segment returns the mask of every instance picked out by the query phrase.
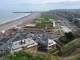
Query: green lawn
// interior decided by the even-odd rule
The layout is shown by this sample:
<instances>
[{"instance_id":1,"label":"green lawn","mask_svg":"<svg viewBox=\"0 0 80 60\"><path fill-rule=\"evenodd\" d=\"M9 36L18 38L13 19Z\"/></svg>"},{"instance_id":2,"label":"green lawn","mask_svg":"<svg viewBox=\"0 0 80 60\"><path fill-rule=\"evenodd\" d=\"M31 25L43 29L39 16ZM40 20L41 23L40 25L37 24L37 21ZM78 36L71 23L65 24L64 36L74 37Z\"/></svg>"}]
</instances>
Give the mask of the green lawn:
<instances>
[{"instance_id":1,"label":"green lawn","mask_svg":"<svg viewBox=\"0 0 80 60\"><path fill-rule=\"evenodd\" d=\"M41 18L50 19L50 18L54 19L58 18L58 17L52 14L43 12L42 14L41 12Z\"/></svg>"},{"instance_id":2,"label":"green lawn","mask_svg":"<svg viewBox=\"0 0 80 60\"><path fill-rule=\"evenodd\" d=\"M37 24L36 25L36 26L40 26L45 27L47 25L44 23L39 23Z\"/></svg>"}]
</instances>

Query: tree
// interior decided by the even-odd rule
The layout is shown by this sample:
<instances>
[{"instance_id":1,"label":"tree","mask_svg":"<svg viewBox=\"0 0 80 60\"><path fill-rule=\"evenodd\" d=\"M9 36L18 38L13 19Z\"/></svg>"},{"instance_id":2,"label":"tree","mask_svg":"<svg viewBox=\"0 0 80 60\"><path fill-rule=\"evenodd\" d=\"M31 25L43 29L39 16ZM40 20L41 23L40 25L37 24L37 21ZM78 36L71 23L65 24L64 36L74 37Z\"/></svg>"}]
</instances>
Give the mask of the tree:
<instances>
[{"instance_id":1,"label":"tree","mask_svg":"<svg viewBox=\"0 0 80 60\"><path fill-rule=\"evenodd\" d=\"M65 36L67 40L72 40L74 37L72 33L73 32L68 32L70 33L65 33Z\"/></svg>"}]
</instances>

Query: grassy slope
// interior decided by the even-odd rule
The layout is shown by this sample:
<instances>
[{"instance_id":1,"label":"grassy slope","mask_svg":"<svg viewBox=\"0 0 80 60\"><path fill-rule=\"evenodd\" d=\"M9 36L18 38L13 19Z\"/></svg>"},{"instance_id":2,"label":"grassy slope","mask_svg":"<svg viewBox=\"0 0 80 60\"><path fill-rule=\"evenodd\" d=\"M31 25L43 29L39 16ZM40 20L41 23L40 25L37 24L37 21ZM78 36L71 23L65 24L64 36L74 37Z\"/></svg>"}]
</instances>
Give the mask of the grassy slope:
<instances>
[{"instance_id":1,"label":"grassy slope","mask_svg":"<svg viewBox=\"0 0 80 60\"><path fill-rule=\"evenodd\" d=\"M39 52L34 53L32 52L28 52L20 51L15 53L0 59L1 60L80 60L80 53L76 54L75 52L75 55L72 55L68 57L64 57L52 56L51 54Z\"/></svg>"},{"instance_id":2,"label":"grassy slope","mask_svg":"<svg viewBox=\"0 0 80 60\"><path fill-rule=\"evenodd\" d=\"M67 50L68 49L69 49L74 46L80 43L80 38L79 38L77 39L76 39L70 42L64 46L63 45L62 50L63 52Z\"/></svg>"},{"instance_id":3,"label":"grassy slope","mask_svg":"<svg viewBox=\"0 0 80 60\"><path fill-rule=\"evenodd\" d=\"M59 58L60 59L59 57L57 58L49 54L38 52L34 53L32 52L28 52L20 51L18 52L17 52L6 57L1 59L0 60L55 60Z\"/></svg>"},{"instance_id":4,"label":"grassy slope","mask_svg":"<svg viewBox=\"0 0 80 60\"><path fill-rule=\"evenodd\" d=\"M78 48L69 56L64 58L64 60L80 60L80 48Z\"/></svg>"}]
</instances>

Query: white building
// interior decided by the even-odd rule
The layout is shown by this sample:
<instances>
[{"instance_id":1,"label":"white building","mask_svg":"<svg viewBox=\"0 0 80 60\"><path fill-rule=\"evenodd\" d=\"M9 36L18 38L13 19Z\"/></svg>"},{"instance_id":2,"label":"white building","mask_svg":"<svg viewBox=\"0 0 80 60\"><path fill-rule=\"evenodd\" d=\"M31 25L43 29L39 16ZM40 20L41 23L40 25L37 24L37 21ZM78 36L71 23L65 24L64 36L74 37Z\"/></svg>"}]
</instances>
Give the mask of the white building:
<instances>
[{"instance_id":1,"label":"white building","mask_svg":"<svg viewBox=\"0 0 80 60\"><path fill-rule=\"evenodd\" d=\"M36 42L37 42L41 45L42 45L44 49L48 50L48 51L53 49L56 44L56 42L50 39L45 36L41 36L43 37L38 37Z\"/></svg>"},{"instance_id":2,"label":"white building","mask_svg":"<svg viewBox=\"0 0 80 60\"><path fill-rule=\"evenodd\" d=\"M55 24L55 20L53 20L53 27L57 26Z\"/></svg>"},{"instance_id":3,"label":"white building","mask_svg":"<svg viewBox=\"0 0 80 60\"><path fill-rule=\"evenodd\" d=\"M37 50L37 46L38 44L33 40L29 38L25 39L13 42L9 44L6 48L10 53L21 50L24 50L35 51Z\"/></svg>"},{"instance_id":4,"label":"white building","mask_svg":"<svg viewBox=\"0 0 80 60\"><path fill-rule=\"evenodd\" d=\"M70 29L66 26L61 26L64 33L67 32L65 33L72 32L71 29Z\"/></svg>"},{"instance_id":5,"label":"white building","mask_svg":"<svg viewBox=\"0 0 80 60\"><path fill-rule=\"evenodd\" d=\"M22 28L17 26L15 25L11 28L15 30L16 29L20 29Z\"/></svg>"}]
</instances>

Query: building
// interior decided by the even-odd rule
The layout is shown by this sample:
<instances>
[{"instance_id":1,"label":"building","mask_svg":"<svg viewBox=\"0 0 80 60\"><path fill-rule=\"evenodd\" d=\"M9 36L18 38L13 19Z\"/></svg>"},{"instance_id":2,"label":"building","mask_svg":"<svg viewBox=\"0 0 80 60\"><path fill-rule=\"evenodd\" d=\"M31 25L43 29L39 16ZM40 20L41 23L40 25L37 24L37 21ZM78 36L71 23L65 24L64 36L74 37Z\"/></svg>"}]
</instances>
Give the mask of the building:
<instances>
[{"instance_id":1,"label":"building","mask_svg":"<svg viewBox=\"0 0 80 60\"><path fill-rule=\"evenodd\" d=\"M37 42L39 47L42 49L49 51L53 49L55 47L56 43L56 42L50 39L45 35L42 35L42 37L37 37L36 42Z\"/></svg>"},{"instance_id":2,"label":"building","mask_svg":"<svg viewBox=\"0 0 80 60\"><path fill-rule=\"evenodd\" d=\"M64 33L72 32L71 29L70 29L66 26L61 26Z\"/></svg>"},{"instance_id":3,"label":"building","mask_svg":"<svg viewBox=\"0 0 80 60\"><path fill-rule=\"evenodd\" d=\"M21 40L18 41L15 41L9 44L6 48L7 51L11 53L17 51L22 50L33 51L37 51L37 46L38 44L33 40L29 38Z\"/></svg>"},{"instance_id":4,"label":"building","mask_svg":"<svg viewBox=\"0 0 80 60\"><path fill-rule=\"evenodd\" d=\"M53 25L53 28L58 27L56 26L61 26L58 24L62 24L62 20L54 19L49 19L49 22L50 20Z\"/></svg>"},{"instance_id":5,"label":"building","mask_svg":"<svg viewBox=\"0 0 80 60\"><path fill-rule=\"evenodd\" d=\"M53 27L57 26L55 24L55 20L53 20Z\"/></svg>"},{"instance_id":6,"label":"building","mask_svg":"<svg viewBox=\"0 0 80 60\"><path fill-rule=\"evenodd\" d=\"M33 26L24 26L23 29L27 29L38 30L43 30L44 28L45 27L41 27Z\"/></svg>"},{"instance_id":7,"label":"building","mask_svg":"<svg viewBox=\"0 0 80 60\"><path fill-rule=\"evenodd\" d=\"M12 29L15 30L21 29L21 27L15 26L13 26Z\"/></svg>"},{"instance_id":8,"label":"building","mask_svg":"<svg viewBox=\"0 0 80 60\"><path fill-rule=\"evenodd\" d=\"M80 18L75 18L73 21L73 23L79 27L80 27Z\"/></svg>"}]
</instances>

